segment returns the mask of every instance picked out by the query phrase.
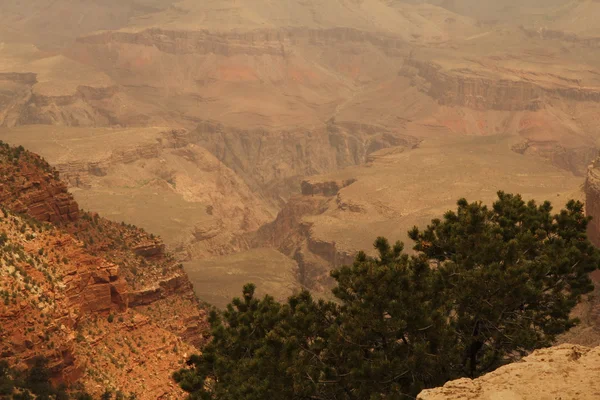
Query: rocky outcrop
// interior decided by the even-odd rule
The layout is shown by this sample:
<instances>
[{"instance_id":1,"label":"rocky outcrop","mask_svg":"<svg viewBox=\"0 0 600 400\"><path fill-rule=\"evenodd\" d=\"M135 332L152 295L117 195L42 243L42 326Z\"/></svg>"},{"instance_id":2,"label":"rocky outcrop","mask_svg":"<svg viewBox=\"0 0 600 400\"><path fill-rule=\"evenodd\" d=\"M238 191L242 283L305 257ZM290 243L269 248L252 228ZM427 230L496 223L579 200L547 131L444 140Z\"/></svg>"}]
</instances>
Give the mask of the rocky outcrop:
<instances>
[{"instance_id":1,"label":"rocky outcrop","mask_svg":"<svg viewBox=\"0 0 600 400\"><path fill-rule=\"evenodd\" d=\"M306 180L302 181L301 186L301 193L304 195L315 195L332 196L336 195L339 191L341 189L348 186L357 181L354 179L348 179L350 180L334 181L329 181L323 182L319 181L315 182L311 182L310 180Z\"/></svg>"},{"instance_id":2,"label":"rocky outcrop","mask_svg":"<svg viewBox=\"0 0 600 400\"><path fill-rule=\"evenodd\" d=\"M439 64L413 59L408 59L399 74L410 77L413 83L438 101L441 105L456 106L463 106L479 110L490 110L515 111L522 110L535 111L540 109L547 98L558 97L579 101L600 102L600 88L588 88L576 86L570 87L545 87L538 84L533 81L520 79L510 80L483 75L466 69L446 70Z\"/></svg>"},{"instance_id":3,"label":"rocky outcrop","mask_svg":"<svg viewBox=\"0 0 600 400\"><path fill-rule=\"evenodd\" d=\"M227 56L242 55L259 55L286 56L286 45L293 45L299 42L307 42L313 44L358 43L369 43L382 49L389 55L400 55L407 47L406 42L393 35L377 34L350 28L340 28L322 29L290 28L283 30L257 30L249 32L210 32L206 30L192 31L178 31L153 28L138 32L104 32L79 38L77 42L83 45L108 45L129 44L155 47L164 52L174 54L214 54Z\"/></svg>"},{"instance_id":4,"label":"rocky outcrop","mask_svg":"<svg viewBox=\"0 0 600 400\"><path fill-rule=\"evenodd\" d=\"M50 226L38 228L35 221L7 212L0 223L0 229L6 235L5 244L9 245L4 252L4 260L0 265L0 281L3 287L12 287L14 291L12 297L1 291L4 298L0 310L0 352L6 360L17 363L21 360L26 366L35 356L44 355L50 360L50 366L57 380L72 383L80 378L85 368L85 360L77 355L80 347L75 334L79 325L92 316L115 310L126 310L128 285L120 274L118 266L101 258L88 254L73 237Z\"/></svg>"},{"instance_id":5,"label":"rocky outcrop","mask_svg":"<svg viewBox=\"0 0 600 400\"><path fill-rule=\"evenodd\" d=\"M39 91L36 85L38 81L36 73L0 73L0 88L2 88L0 96L0 126L9 127L31 124L39 124L77 126L109 126L118 123L114 114L103 107L120 91L117 86L96 87L80 85L73 89L73 93L56 95Z\"/></svg>"},{"instance_id":6,"label":"rocky outcrop","mask_svg":"<svg viewBox=\"0 0 600 400\"><path fill-rule=\"evenodd\" d=\"M91 177L99 177L106 176L110 168L120 164L131 164L139 160L150 159L159 157L162 151L166 149L175 149L183 147L190 143L189 135L186 130L178 129L162 131L158 136L156 143L147 143L124 148L120 148L103 155L102 159L97 159L92 161L80 160L56 164L56 169L60 172L62 179L72 187L89 188L90 186Z\"/></svg>"},{"instance_id":7,"label":"rocky outcrop","mask_svg":"<svg viewBox=\"0 0 600 400\"><path fill-rule=\"evenodd\" d=\"M590 167L589 167L584 189L586 196L586 214L593 218L588 227L588 237L596 246L600 246L600 158L597 158Z\"/></svg>"},{"instance_id":8,"label":"rocky outcrop","mask_svg":"<svg viewBox=\"0 0 600 400\"><path fill-rule=\"evenodd\" d=\"M70 308L78 308L83 312L90 312L105 311L114 308L122 310L128 308L128 299L127 294L129 290L127 283L119 273L119 266L99 258L90 256L82 251L73 253L70 258L74 263L65 268L63 282L65 286L64 293L69 302ZM50 244L55 248L66 248L73 245L70 237L66 237L61 240L57 240Z\"/></svg>"},{"instance_id":9,"label":"rocky outcrop","mask_svg":"<svg viewBox=\"0 0 600 400\"><path fill-rule=\"evenodd\" d=\"M545 40L560 40L568 42L575 43L588 47L600 47L600 37L591 37L581 36L574 33L551 29L543 27L538 29L528 29L524 27L520 27L521 31L529 37L538 38Z\"/></svg>"},{"instance_id":10,"label":"rocky outcrop","mask_svg":"<svg viewBox=\"0 0 600 400\"><path fill-rule=\"evenodd\" d=\"M49 165L41 158L22 149L1 145L0 150L0 206L0 240L2 256L0 260L0 353L13 367L24 369L30 366L34 357L42 355L49 359L49 365L54 382L81 385L97 399L106 388L132 394L141 399L174 399L184 397L181 391L170 379L171 374L182 366L185 358L204 342L207 328L206 314L200 307L190 282L181 265L165 252L162 241L131 225L114 223L90 213L76 213L60 205L67 199L72 199ZM47 218L43 221L61 223L56 225L41 223L37 218ZM136 379L131 379L130 373L135 373Z\"/></svg>"},{"instance_id":11,"label":"rocky outcrop","mask_svg":"<svg viewBox=\"0 0 600 400\"><path fill-rule=\"evenodd\" d=\"M0 74L0 81L8 81L16 83L31 85L37 83L37 74L33 73L4 72Z\"/></svg>"},{"instance_id":12,"label":"rocky outcrop","mask_svg":"<svg viewBox=\"0 0 600 400\"><path fill-rule=\"evenodd\" d=\"M568 147L555 141L537 141L527 140L513 146L512 150L520 154L541 157L549 161L554 165L562 169L570 171L577 176L585 176L590 162L596 158L598 152L596 148L592 146Z\"/></svg>"},{"instance_id":13,"label":"rocky outcrop","mask_svg":"<svg viewBox=\"0 0 600 400\"><path fill-rule=\"evenodd\" d=\"M198 128L191 134L191 140L209 150L212 154L242 177L253 190L268 191L268 195L285 200L290 194L297 191L298 186L291 187L289 183L300 177L333 171L345 167L363 164L371 153L384 148L395 147L413 148L419 144L420 140L414 137L372 125L347 122L343 123L330 122L312 130L284 131L270 131L265 129L245 130L206 121L199 124Z\"/></svg>"},{"instance_id":14,"label":"rocky outcrop","mask_svg":"<svg viewBox=\"0 0 600 400\"><path fill-rule=\"evenodd\" d=\"M186 292L189 294L192 289L191 284L188 278L185 274L179 274L158 282L155 286L145 288L137 291L128 292L129 304L132 307L151 304L159 300L175 294L182 294Z\"/></svg>"},{"instance_id":15,"label":"rocky outcrop","mask_svg":"<svg viewBox=\"0 0 600 400\"><path fill-rule=\"evenodd\" d=\"M464 378L446 383L443 387L423 391L417 396L417 400L457 400L461 399L478 400L526 400L549 399L570 399L587 400L598 399L600 395L600 383L597 378L597 371L600 366L600 347L592 348L568 344L564 344L559 346L538 350L520 361L502 367L477 379Z\"/></svg>"},{"instance_id":16,"label":"rocky outcrop","mask_svg":"<svg viewBox=\"0 0 600 400\"><path fill-rule=\"evenodd\" d=\"M43 93L38 93L35 88L31 88L31 93L26 102L20 104L11 111L14 116L3 123L0 120L0 125L15 126L34 124L76 126L110 126L118 123L117 117L110 111L104 108L104 104L119 91L117 86L103 87L78 86L73 93L65 95L50 95ZM15 122L9 125L10 120Z\"/></svg>"},{"instance_id":17,"label":"rocky outcrop","mask_svg":"<svg viewBox=\"0 0 600 400\"><path fill-rule=\"evenodd\" d=\"M5 178L0 181L0 204L20 213L27 213L39 221L57 223L77 220L79 213L79 208L64 183L56 179L57 173L40 157L19 148L15 149L3 144L0 149L0 174Z\"/></svg>"},{"instance_id":18,"label":"rocky outcrop","mask_svg":"<svg viewBox=\"0 0 600 400\"><path fill-rule=\"evenodd\" d=\"M142 257L149 258L160 256L164 256L165 246L162 242L158 241L149 241L149 240L134 246L133 250L137 255Z\"/></svg>"},{"instance_id":19,"label":"rocky outcrop","mask_svg":"<svg viewBox=\"0 0 600 400\"><path fill-rule=\"evenodd\" d=\"M355 254L342 251L336 247L335 241L325 241L314 237L310 217L322 214L327 208L328 203L336 201L336 195L340 188L350 184L355 181L351 179L346 181L317 183L303 182L303 194L292 197L281 210L274 221L261 227L256 233L251 234L252 238L250 241L253 247L272 247L296 261L298 265L298 280L301 285L317 291L326 290L331 283L329 273L332 269L353 263Z\"/></svg>"}]
</instances>

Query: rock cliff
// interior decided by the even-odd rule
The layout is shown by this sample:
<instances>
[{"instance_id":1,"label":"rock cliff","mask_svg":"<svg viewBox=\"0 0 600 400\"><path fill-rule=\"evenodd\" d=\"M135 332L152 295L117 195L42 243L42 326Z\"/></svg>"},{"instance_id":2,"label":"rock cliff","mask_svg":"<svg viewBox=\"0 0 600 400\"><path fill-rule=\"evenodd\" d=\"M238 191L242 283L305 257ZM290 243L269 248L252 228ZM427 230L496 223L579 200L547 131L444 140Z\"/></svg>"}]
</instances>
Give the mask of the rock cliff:
<instances>
[{"instance_id":1,"label":"rock cliff","mask_svg":"<svg viewBox=\"0 0 600 400\"><path fill-rule=\"evenodd\" d=\"M183 397L180 390L169 377L205 339L207 326L205 314L193 292L191 283L180 265L167 252L159 239L134 226L112 222L91 213L81 213L73 201L70 208L61 206L65 198L73 200L46 162L38 156L24 150L3 145L0 160L0 184L4 191L1 200L0 227L0 354L14 367L26 369L35 356L43 355L49 359L53 379L57 382L80 385L97 398L105 389L135 395L141 399L177 399ZM36 190L44 192L45 196L32 196L29 184L36 183Z\"/></svg>"},{"instance_id":2,"label":"rock cliff","mask_svg":"<svg viewBox=\"0 0 600 400\"><path fill-rule=\"evenodd\" d=\"M249 235L251 238L250 242L253 247L272 247L296 261L298 265L298 280L301 285L317 291L325 291L331 283L329 275L331 269L353 263L355 252L348 252L337 249L335 241L322 240L315 238L312 229L311 217L320 215L328 209L328 205L337 201L337 194L341 188L352 184L355 180L350 179L337 182L302 182L302 195L291 197L274 221L261 227L257 232Z\"/></svg>"},{"instance_id":3,"label":"rock cliff","mask_svg":"<svg viewBox=\"0 0 600 400\"><path fill-rule=\"evenodd\" d=\"M142 46L153 46L164 52L174 54L214 54L227 56L244 55L269 55L286 57L287 47L303 42L326 44L337 43L368 43L381 48L390 54L401 54L400 50L406 49L407 45L405 41L396 36L369 32L351 28L339 27L326 29L289 28L284 30L255 30L248 32L211 32L207 30L194 31L186 30L178 31L153 28L137 32L105 32L78 38L77 43L84 45L107 45L130 44Z\"/></svg>"},{"instance_id":4,"label":"rock cliff","mask_svg":"<svg viewBox=\"0 0 600 400\"><path fill-rule=\"evenodd\" d=\"M593 243L597 246L600 246L600 159L596 159L593 164L589 167L584 189L586 196L586 213L593 218L588 227L588 236Z\"/></svg>"},{"instance_id":5,"label":"rock cliff","mask_svg":"<svg viewBox=\"0 0 600 400\"><path fill-rule=\"evenodd\" d=\"M590 400L600 398L600 385L598 381L596 372L600 366L600 347L592 348L568 344L564 344L559 346L538 350L520 361L505 366L474 380L466 378L448 382L441 388L425 390L418 395L417 400L494 400L498 399L507 400L571 399Z\"/></svg>"},{"instance_id":6,"label":"rock cliff","mask_svg":"<svg viewBox=\"0 0 600 400\"><path fill-rule=\"evenodd\" d=\"M79 212L78 204L74 201L65 184L57 179L59 173L38 156L25 150L21 147L13 148L3 142L0 146L0 174L2 178L0 182L0 204L19 213L26 213L38 220L44 222L61 223L78 220Z\"/></svg>"},{"instance_id":7,"label":"rock cliff","mask_svg":"<svg viewBox=\"0 0 600 400\"><path fill-rule=\"evenodd\" d=\"M38 72L16 73L10 73L0 73L0 86L3 90L0 96L0 127L10 127L31 124L66 125L71 126L107 126L116 124L121 117L111 107L110 103L119 102L114 98L119 92L118 86L113 85L99 86L77 85L70 91L61 90L57 93L52 90L39 89Z\"/></svg>"},{"instance_id":8,"label":"rock cliff","mask_svg":"<svg viewBox=\"0 0 600 400\"><path fill-rule=\"evenodd\" d=\"M413 78L413 84L418 85L442 105L457 106L463 106L479 110L524 111L536 111L543 107L552 97L564 98L576 101L600 102L600 88L591 88L581 87L576 81L568 85L545 86L533 79L520 79L521 71L505 71L501 75L492 70L482 72L466 68L446 69L438 63L413 59L408 59L400 73ZM501 77L508 72L515 78L508 79Z\"/></svg>"},{"instance_id":9,"label":"rock cliff","mask_svg":"<svg viewBox=\"0 0 600 400\"><path fill-rule=\"evenodd\" d=\"M262 191L268 196L273 196L278 202L278 206L292 193L296 193L302 177L338 170L342 168L366 163L368 156L377 150L393 147L414 148L421 142L416 137L373 125L347 122L337 123L331 120L322 126L309 130L276 131L264 129L245 130L209 122L202 122L192 134L193 141L207 149L235 172L244 178L251 188Z\"/></svg>"}]
</instances>

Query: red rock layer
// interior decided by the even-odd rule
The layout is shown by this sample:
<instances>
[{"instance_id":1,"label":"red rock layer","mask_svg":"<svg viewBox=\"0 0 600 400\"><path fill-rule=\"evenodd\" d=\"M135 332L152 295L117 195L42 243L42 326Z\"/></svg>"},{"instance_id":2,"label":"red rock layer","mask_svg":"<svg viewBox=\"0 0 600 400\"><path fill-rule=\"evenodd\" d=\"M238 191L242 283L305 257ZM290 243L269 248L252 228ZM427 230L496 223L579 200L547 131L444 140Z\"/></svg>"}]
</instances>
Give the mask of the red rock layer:
<instances>
[{"instance_id":1,"label":"red rock layer","mask_svg":"<svg viewBox=\"0 0 600 400\"><path fill-rule=\"evenodd\" d=\"M0 204L18 213L26 213L39 221L46 222L58 223L76 220L79 216L79 208L64 183L57 179L57 172L52 168L40 157L21 148L12 148L6 145L2 144L0 149Z\"/></svg>"},{"instance_id":2,"label":"red rock layer","mask_svg":"<svg viewBox=\"0 0 600 400\"><path fill-rule=\"evenodd\" d=\"M34 357L41 355L47 357L55 381L81 385L97 399L106 390L136 395L138 399L180 399L185 395L171 378L173 372L180 368L188 357L204 343L207 330L206 312L201 308L186 274L174 258L167 253L161 240L132 225L112 222L90 213L80 213L76 204L51 167L39 157L23 150L0 145L0 292L0 356L13 366L24 369L31 365Z\"/></svg>"}]
</instances>

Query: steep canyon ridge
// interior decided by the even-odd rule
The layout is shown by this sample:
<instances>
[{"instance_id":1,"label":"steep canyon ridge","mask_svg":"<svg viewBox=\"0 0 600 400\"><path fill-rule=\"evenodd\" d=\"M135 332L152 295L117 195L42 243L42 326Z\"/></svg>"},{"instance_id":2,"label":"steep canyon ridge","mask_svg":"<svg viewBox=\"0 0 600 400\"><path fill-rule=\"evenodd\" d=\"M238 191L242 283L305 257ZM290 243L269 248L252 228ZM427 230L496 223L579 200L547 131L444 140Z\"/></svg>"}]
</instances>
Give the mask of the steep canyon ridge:
<instances>
[{"instance_id":1,"label":"steep canyon ridge","mask_svg":"<svg viewBox=\"0 0 600 400\"><path fill-rule=\"evenodd\" d=\"M587 199L588 213L600 217L600 162L596 162L600 137L600 1L594 0L30 0L0 2L0 139L43 156L60 174L62 184L47 165L31 153L17 159L5 148L0 199L7 210L0 224L31 263L41 283L30 290L61 295L34 304L17 298L1 314L4 354L16 362L29 359L43 345L62 380L79 380L95 395L108 387L138 394L142 398L182 398L168 377L206 336L205 310L193 296L221 308L248 282L257 283L258 291L282 298L303 287L326 296L331 268L350 263L359 250L370 251L377 235L405 241L407 230L441 215L461 197L490 202L499 189L562 206L569 198ZM579 311L585 323L564 340L590 346L600 344L598 306L592 297ZM60 336L61 349L48 347L52 339L29 337L34 330ZM25 284L11 265L1 288ZM589 233L600 245L600 225L592 224ZM56 225L30 226L25 215ZM51 269L45 267L58 257L48 251L56 246L61 262ZM148 359L136 353L137 348L150 349ZM61 276L66 288L54 286Z\"/></svg>"}]
</instances>

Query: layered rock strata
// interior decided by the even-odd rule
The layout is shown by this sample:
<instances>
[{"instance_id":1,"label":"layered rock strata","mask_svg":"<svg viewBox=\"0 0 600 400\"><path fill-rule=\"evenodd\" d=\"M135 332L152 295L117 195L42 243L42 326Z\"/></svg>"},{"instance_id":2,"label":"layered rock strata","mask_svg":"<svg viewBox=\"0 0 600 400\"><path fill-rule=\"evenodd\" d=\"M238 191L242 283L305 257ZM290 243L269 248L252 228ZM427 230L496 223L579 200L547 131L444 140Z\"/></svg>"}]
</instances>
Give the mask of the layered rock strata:
<instances>
[{"instance_id":1,"label":"layered rock strata","mask_svg":"<svg viewBox=\"0 0 600 400\"><path fill-rule=\"evenodd\" d=\"M0 204L19 213L26 213L40 221L58 223L78 220L79 215L79 208L64 183L56 179L59 174L37 155L28 152L21 148L10 148L4 144L0 150L0 174L3 178L0 182Z\"/></svg>"},{"instance_id":2,"label":"layered rock strata","mask_svg":"<svg viewBox=\"0 0 600 400\"><path fill-rule=\"evenodd\" d=\"M345 181L333 182L318 182L302 181L302 195L295 196L290 199L279 213L274 221L261 227L257 232L252 234L252 247L272 247L296 261L298 265L298 280L301 285L317 291L326 291L332 282L328 274L334 268L350 264L354 261L355 253L350 253L337 249L335 241L325 241L314 237L310 217L319 215L326 211L329 203L337 201L337 194L340 189L353 183L356 180L350 179Z\"/></svg>"},{"instance_id":3,"label":"layered rock strata","mask_svg":"<svg viewBox=\"0 0 600 400\"><path fill-rule=\"evenodd\" d=\"M576 85L570 86L545 87L531 80L517 79L506 79L490 76L465 69L447 70L437 63L411 59L407 59L403 68L399 74L413 78L413 84L421 86L423 90L443 105L454 106L463 106L479 110L522 111L536 111L543 107L551 97L556 97L585 102L600 102L600 88L587 88Z\"/></svg>"},{"instance_id":4,"label":"layered rock strata","mask_svg":"<svg viewBox=\"0 0 600 400\"><path fill-rule=\"evenodd\" d=\"M81 385L96 398L106 390L117 391L143 399L179 399L184 395L170 377L206 339L207 324L205 311L201 309L190 282L181 265L165 252L161 240L131 225L113 223L94 214L80 212L74 203L73 210L59 206L65 197L73 200L47 163L37 156L24 150L3 145L0 149L0 186L2 190L0 222L0 355L14 367L26 370L37 355L48 358L53 379L58 383ZM31 196L41 190L46 196Z\"/></svg>"}]
</instances>

